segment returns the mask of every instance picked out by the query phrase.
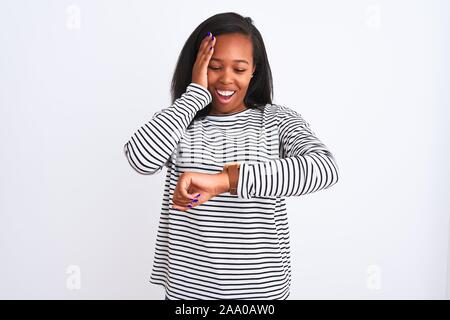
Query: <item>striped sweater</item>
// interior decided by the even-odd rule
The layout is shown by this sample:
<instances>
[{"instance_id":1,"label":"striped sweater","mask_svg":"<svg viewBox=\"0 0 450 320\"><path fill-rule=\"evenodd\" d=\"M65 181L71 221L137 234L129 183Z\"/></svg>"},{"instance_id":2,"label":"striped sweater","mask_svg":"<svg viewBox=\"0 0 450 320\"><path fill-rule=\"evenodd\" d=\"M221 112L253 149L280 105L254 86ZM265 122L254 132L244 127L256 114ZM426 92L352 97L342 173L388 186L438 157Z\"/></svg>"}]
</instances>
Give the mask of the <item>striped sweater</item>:
<instances>
[{"instance_id":1,"label":"striped sweater","mask_svg":"<svg viewBox=\"0 0 450 320\"><path fill-rule=\"evenodd\" d=\"M332 154L315 135L310 126L295 110L279 105L271 104L224 115L208 115L194 120L196 113L213 101L210 92L197 83L190 83L185 92L169 107L156 112L151 119L136 131L124 146L124 153L131 167L140 174L149 175L160 172L163 167L167 167L153 266L149 282L164 286L168 299L285 299L289 296L291 276L289 230L285 201L285 197L303 195L330 187L338 181L338 166ZM172 197L180 174L184 172L218 173L227 162L240 162L240 167L237 194L223 193L198 206L183 212L172 208Z\"/></svg>"}]
</instances>

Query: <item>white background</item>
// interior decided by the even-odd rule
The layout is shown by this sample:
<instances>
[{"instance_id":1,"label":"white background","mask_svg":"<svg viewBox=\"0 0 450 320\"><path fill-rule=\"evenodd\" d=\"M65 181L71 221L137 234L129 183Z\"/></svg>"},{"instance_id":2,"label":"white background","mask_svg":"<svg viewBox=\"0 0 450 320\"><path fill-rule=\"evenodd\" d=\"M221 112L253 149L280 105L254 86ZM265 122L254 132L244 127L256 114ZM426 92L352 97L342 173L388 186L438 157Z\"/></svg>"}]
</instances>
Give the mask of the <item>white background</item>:
<instances>
[{"instance_id":1,"label":"white background","mask_svg":"<svg viewBox=\"0 0 450 320\"><path fill-rule=\"evenodd\" d=\"M0 1L0 299L164 299L164 288L149 283L166 169L154 176L141 176L131 168L123 153L123 146L137 129L150 119L155 112L170 105L170 82L177 58L187 38L200 23L216 13L232 11L251 17L263 36L274 78L274 102L297 110L310 124L314 132L331 150L340 167L340 181L330 189L299 197L288 198L288 212L291 234L292 282L290 299L446 299L450 288L448 265L449 252L450 162L448 121L449 117L449 24L450 6L448 1L239 1L126 1Z\"/></svg>"}]
</instances>

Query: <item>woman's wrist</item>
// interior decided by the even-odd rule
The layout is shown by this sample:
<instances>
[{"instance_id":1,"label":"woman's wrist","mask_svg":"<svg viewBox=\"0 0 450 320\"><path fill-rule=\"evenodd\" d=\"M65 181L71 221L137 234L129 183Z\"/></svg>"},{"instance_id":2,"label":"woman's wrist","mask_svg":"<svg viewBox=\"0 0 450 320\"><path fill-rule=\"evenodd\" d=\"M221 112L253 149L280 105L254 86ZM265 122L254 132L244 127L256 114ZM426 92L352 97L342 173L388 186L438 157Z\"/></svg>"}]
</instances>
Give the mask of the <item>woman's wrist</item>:
<instances>
[{"instance_id":1,"label":"woman's wrist","mask_svg":"<svg viewBox=\"0 0 450 320\"><path fill-rule=\"evenodd\" d=\"M218 194L222 193L229 192L230 188L230 185L228 176L227 172L221 171L223 172L218 173L219 179L219 186L218 186L220 193Z\"/></svg>"}]
</instances>

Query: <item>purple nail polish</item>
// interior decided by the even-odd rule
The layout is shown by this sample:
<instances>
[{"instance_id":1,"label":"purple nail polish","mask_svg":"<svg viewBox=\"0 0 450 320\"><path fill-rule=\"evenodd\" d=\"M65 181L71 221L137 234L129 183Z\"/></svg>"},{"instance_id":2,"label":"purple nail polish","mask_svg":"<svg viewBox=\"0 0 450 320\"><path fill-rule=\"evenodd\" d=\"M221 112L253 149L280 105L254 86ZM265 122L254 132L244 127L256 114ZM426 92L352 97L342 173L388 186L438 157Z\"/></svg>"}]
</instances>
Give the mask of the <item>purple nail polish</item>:
<instances>
[{"instance_id":1,"label":"purple nail polish","mask_svg":"<svg viewBox=\"0 0 450 320\"><path fill-rule=\"evenodd\" d=\"M202 194L199 194L195 196L196 198L200 196Z\"/></svg>"},{"instance_id":2,"label":"purple nail polish","mask_svg":"<svg viewBox=\"0 0 450 320\"><path fill-rule=\"evenodd\" d=\"M191 208L193 207L189 204L188 207Z\"/></svg>"},{"instance_id":3,"label":"purple nail polish","mask_svg":"<svg viewBox=\"0 0 450 320\"><path fill-rule=\"evenodd\" d=\"M193 199L195 200L191 200L194 202L198 202L198 199Z\"/></svg>"}]
</instances>

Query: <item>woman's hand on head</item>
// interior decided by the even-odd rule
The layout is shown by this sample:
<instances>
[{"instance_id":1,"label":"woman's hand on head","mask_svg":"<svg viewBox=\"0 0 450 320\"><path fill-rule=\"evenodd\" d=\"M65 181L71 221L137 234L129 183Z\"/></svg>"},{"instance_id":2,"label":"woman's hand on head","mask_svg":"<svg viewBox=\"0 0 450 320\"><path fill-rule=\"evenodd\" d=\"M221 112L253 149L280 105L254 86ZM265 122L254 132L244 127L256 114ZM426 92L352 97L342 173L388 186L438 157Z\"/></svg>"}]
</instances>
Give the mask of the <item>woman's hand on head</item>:
<instances>
[{"instance_id":1,"label":"woman's hand on head","mask_svg":"<svg viewBox=\"0 0 450 320\"><path fill-rule=\"evenodd\" d=\"M229 191L229 186L228 175L224 172L212 174L189 172L185 172L180 175L173 195L172 208L184 211L191 209L188 205L190 205L194 208L204 203L215 196ZM200 194L200 196L196 196Z\"/></svg>"},{"instance_id":2,"label":"woman's hand on head","mask_svg":"<svg viewBox=\"0 0 450 320\"><path fill-rule=\"evenodd\" d=\"M216 38L212 34L205 36L200 45L197 55L196 60L193 67L192 74L192 82L196 83L202 86L206 89L208 88L208 83L207 74L209 62L213 54L215 42L216 42Z\"/></svg>"}]
</instances>

